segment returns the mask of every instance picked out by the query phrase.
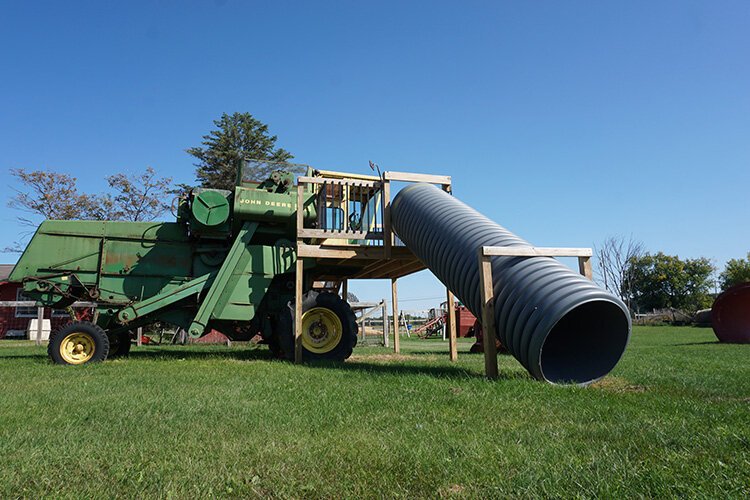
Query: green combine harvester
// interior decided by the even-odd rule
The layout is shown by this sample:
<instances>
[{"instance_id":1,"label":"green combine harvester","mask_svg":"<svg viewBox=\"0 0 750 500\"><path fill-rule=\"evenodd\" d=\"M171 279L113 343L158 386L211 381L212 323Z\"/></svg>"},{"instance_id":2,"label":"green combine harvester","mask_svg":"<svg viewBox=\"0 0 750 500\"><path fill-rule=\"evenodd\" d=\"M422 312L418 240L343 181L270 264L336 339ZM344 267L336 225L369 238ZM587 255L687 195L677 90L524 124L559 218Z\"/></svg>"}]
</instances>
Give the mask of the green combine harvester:
<instances>
[{"instance_id":1,"label":"green combine harvester","mask_svg":"<svg viewBox=\"0 0 750 500\"><path fill-rule=\"evenodd\" d=\"M23 294L48 307L64 308L78 301L96 302L93 322L73 322L52 334L47 351L52 361L62 364L82 364L128 353L133 330L158 321L182 327L195 339L215 328L233 339L248 339L259 333L277 356L291 359L294 355L294 317L297 193L293 175L279 170L260 183L245 178L247 161L239 167L236 190L196 189L179 198L175 222L44 221L39 227L8 279L23 283ZM357 339L357 324L349 304L330 289L313 290L314 273L310 273L304 284L301 345L304 359L343 360L350 356ZM316 202L320 197L313 183L302 191L304 222L317 223Z\"/></svg>"}]
</instances>

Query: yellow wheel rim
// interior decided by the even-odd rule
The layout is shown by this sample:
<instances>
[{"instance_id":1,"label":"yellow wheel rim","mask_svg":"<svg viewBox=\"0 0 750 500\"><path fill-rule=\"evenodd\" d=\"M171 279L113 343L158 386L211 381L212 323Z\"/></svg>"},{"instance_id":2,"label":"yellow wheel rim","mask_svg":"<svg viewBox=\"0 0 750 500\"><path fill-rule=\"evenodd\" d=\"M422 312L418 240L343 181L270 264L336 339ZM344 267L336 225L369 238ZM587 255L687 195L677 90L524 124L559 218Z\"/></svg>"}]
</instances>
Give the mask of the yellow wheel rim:
<instances>
[{"instance_id":1,"label":"yellow wheel rim","mask_svg":"<svg viewBox=\"0 0 750 500\"><path fill-rule=\"evenodd\" d=\"M89 334L81 332L75 332L66 336L60 345L60 355L66 363L75 365L85 363L90 360L94 355L96 348L94 340Z\"/></svg>"},{"instance_id":2,"label":"yellow wheel rim","mask_svg":"<svg viewBox=\"0 0 750 500\"><path fill-rule=\"evenodd\" d=\"M302 316L302 335L301 340L304 348L313 353L321 354L329 352L335 348L339 343L342 337L343 331L342 324L339 318L332 310L322 307L315 307L305 312Z\"/></svg>"}]
</instances>

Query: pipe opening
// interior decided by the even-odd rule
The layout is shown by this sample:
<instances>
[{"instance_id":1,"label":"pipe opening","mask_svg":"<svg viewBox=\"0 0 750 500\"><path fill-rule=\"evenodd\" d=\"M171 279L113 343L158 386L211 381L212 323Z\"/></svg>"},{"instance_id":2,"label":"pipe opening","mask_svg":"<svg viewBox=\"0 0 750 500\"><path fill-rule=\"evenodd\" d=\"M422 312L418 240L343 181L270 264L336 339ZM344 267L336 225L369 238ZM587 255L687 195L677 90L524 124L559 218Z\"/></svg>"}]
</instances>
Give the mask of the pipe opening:
<instances>
[{"instance_id":1,"label":"pipe opening","mask_svg":"<svg viewBox=\"0 0 750 500\"><path fill-rule=\"evenodd\" d=\"M602 377L611 371L620 359L626 347L629 336L629 320L625 312L615 303L604 300L596 300L581 304L568 312L556 323L547 336L542 347L540 358L540 368L545 379L554 383L575 383L584 384L592 382Z\"/></svg>"}]
</instances>

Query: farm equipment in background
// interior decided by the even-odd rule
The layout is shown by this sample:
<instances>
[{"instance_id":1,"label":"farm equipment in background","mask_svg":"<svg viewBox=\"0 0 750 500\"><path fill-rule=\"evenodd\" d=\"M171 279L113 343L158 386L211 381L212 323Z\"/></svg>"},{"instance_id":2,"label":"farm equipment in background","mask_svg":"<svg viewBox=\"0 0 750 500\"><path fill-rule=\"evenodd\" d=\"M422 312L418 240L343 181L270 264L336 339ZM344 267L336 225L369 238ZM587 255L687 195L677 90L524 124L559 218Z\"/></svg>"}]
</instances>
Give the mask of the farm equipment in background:
<instances>
[{"instance_id":1,"label":"farm equipment in background","mask_svg":"<svg viewBox=\"0 0 750 500\"><path fill-rule=\"evenodd\" d=\"M436 336L443 336L444 327L447 323L447 310L448 306L447 301L440 304L439 308L431 308L428 312L427 321L412 332L417 334L421 338L428 338ZM474 334L474 325L477 320L475 316L462 303L458 302L454 306L456 322L456 332L458 337L472 337Z\"/></svg>"}]
</instances>

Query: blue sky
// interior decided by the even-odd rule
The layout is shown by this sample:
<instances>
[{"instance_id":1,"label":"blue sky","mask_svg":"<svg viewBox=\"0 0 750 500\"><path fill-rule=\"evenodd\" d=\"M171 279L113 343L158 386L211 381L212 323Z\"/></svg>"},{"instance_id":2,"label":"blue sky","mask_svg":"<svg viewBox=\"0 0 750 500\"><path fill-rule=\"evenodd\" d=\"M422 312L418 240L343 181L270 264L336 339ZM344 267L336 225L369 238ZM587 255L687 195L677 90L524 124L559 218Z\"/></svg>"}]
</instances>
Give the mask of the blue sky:
<instances>
[{"instance_id":1,"label":"blue sky","mask_svg":"<svg viewBox=\"0 0 750 500\"><path fill-rule=\"evenodd\" d=\"M591 246L614 234L632 235L649 249L687 257L709 256L719 266L750 251L750 28L750 2L592 2L246 2L230 1L89 2L5 2L0 12L0 182L11 187L10 167L43 168L76 174L82 190L99 191L108 173L141 170L149 165L181 182L193 181L193 165L184 148L196 145L222 112L247 111L266 123L297 160L321 168L365 172L370 159L387 169L451 174L456 196L538 246ZM439 302L443 292L430 277L419 275L402 281L403 308L422 309ZM17 239L16 213L5 209L0 217L0 248ZM364 300L388 296L386 283L355 283L350 288ZM3 254L0 259L14 263L16 254Z\"/></svg>"}]
</instances>

